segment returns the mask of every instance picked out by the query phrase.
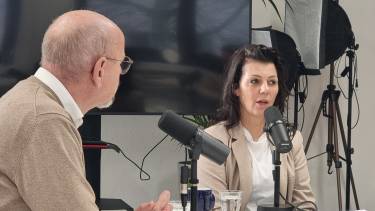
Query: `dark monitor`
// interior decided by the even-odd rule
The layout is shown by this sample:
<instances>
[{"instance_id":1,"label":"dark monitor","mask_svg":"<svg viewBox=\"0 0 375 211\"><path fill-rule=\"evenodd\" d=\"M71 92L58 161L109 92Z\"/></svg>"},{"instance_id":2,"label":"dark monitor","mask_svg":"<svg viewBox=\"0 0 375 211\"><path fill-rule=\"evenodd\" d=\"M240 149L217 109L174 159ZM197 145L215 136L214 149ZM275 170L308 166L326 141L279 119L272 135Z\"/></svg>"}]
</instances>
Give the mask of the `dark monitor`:
<instances>
[{"instance_id":1,"label":"dark monitor","mask_svg":"<svg viewBox=\"0 0 375 211\"><path fill-rule=\"evenodd\" d=\"M111 19L124 30L126 38L126 52L135 62L127 75L121 76L121 83L114 103L111 108L104 110L95 110L90 113L111 114L157 114L169 109L184 114L201 114L214 113L219 106L222 87L222 72L229 57L235 49L249 42L251 0L128 0L78 0L74 1L64 0L59 1L37 0L30 1L12 0L0 0L0 95L2 95L18 81L32 75L39 66L41 41L45 30L53 19L64 12L74 9L90 9L103 14Z\"/></svg>"}]
</instances>

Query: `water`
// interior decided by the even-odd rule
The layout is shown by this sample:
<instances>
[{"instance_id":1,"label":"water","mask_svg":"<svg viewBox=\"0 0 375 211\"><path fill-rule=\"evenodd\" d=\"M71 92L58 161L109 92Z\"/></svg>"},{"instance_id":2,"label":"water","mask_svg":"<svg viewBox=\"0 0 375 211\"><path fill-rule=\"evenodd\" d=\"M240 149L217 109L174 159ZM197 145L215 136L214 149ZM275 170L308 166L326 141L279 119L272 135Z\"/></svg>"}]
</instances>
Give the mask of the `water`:
<instances>
[{"instance_id":1,"label":"water","mask_svg":"<svg viewBox=\"0 0 375 211\"><path fill-rule=\"evenodd\" d=\"M221 193L221 210L224 211L238 211L240 210L241 202L241 193L239 192L227 192L225 193Z\"/></svg>"},{"instance_id":2,"label":"water","mask_svg":"<svg viewBox=\"0 0 375 211\"><path fill-rule=\"evenodd\" d=\"M177 200L173 201L169 201L171 202L169 204L173 206L173 211L183 211L183 208L181 204L181 201ZM186 211L190 211L190 202L188 202L186 207Z\"/></svg>"}]
</instances>

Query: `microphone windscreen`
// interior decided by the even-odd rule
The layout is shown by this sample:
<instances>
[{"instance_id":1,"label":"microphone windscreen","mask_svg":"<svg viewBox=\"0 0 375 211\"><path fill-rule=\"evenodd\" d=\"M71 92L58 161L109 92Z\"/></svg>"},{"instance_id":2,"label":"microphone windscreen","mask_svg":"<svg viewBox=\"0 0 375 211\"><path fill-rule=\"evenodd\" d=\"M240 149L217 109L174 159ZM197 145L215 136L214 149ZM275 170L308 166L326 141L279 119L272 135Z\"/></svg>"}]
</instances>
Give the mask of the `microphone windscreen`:
<instances>
[{"instance_id":1,"label":"microphone windscreen","mask_svg":"<svg viewBox=\"0 0 375 211\"><path fill-rule=\"evenodd\" d=\"M185 145L189 145L189 142L195 137L198 127L198 126L189 121L184 119L172 111L165 111L159 120L158 125L160 129L178 141Z\"/></svg>"},{"instance_id":2,"label":"microphone windscreen","mask_svg":"<svg viewBox=\"0 0 375 211\"><path fill-rule=\"evenodd\" d=\"M281 113L277 107L273 106L272 106L268 108L267 108L264 113L266 124L269 125L271 123L273 123L277 121L278 120L282 120L282 116Z\"/></svg>"}]
</instances>

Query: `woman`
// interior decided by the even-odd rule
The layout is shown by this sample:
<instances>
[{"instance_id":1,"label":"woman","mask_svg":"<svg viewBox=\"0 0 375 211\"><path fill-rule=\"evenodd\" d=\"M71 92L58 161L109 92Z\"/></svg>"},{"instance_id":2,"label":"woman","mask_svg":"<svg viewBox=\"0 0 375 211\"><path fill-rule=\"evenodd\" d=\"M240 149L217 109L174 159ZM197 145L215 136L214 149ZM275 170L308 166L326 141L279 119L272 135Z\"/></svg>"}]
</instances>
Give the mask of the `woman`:
<instances>
[{"instance_id":1,"label":"woman","mask_svg":"<svg viewBox=\"0 0 375 211\"><path fill-rule=\"evenodd\" d=\"M216 199L216 208L220 207L219 192L226 190L242 190L241 210L247 210L256 211L257 205L268 204L273 204L274 184L272 174L272 146L263 130L265 124L264 111L271 106L276 106L283 111L288 91L284 83L286 81L279 57L276 51L261 45L250 45L237 50L233 55L226 69L223 96L223 104L219 114L220 122L206 130L210 134L220 140L232 150L224 164L220 166L203 157L200 158L198 165L198 177L200 181L200 186L209 187L213 189ZM315 201L310 184L310 179L305 155L303 149L301 132L297 131L292 141L294 147L289 153L281 154L280 187L280 193L290 202L296 204L306 201ZM313 208L312 204L305 204L305 207ZM280 197L280 204L285 204L284 200Z\"/></svg>"}]
</instances>

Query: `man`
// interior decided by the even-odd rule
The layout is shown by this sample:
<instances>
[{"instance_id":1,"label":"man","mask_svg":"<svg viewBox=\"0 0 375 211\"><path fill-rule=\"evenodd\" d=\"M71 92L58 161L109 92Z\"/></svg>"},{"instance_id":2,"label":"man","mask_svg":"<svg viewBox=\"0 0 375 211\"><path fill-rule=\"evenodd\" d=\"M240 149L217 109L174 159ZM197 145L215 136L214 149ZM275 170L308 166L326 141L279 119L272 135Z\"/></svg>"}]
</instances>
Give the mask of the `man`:
<instances>
[{"instance_id":1,"label":"man","mask_svg":"<svg viewBox=\"0 0 375 211\"><path fill-rule=\"evenodd\" d=\"M50 25L43 38L41 66L34 75L20 82L3 96L0 101L0 210L74 210L85 211L98 210L93 191L85 177L84 162L81 137L76 129L82 124L83 114L95 107L104 107L110 105L117 90L121 73L126 73L132 62L130 58L125 55L125 40L124 35L118 26L106 17L91 11L78 10L65 13L59 17ZM164 191L157 202L143 203L137 210L172 210L168 204L170 195L169 191Z\"/></svg>"}]
</instances>

